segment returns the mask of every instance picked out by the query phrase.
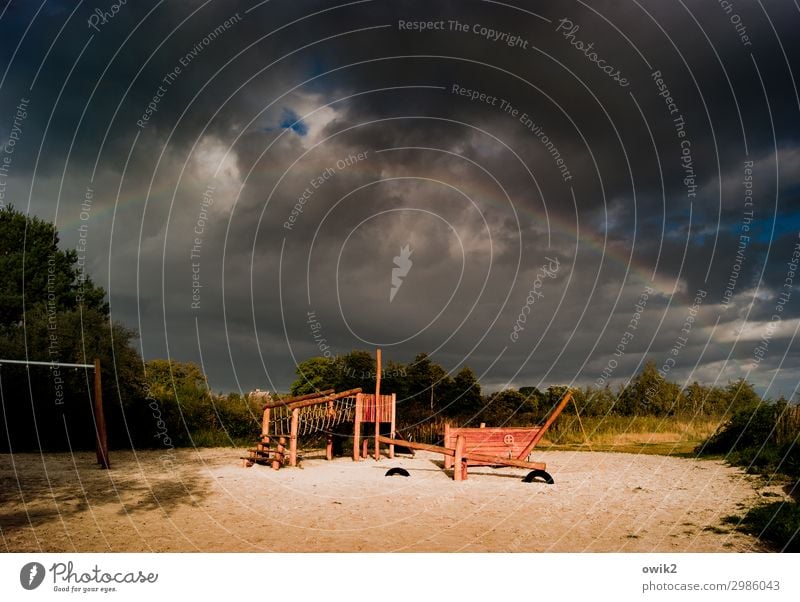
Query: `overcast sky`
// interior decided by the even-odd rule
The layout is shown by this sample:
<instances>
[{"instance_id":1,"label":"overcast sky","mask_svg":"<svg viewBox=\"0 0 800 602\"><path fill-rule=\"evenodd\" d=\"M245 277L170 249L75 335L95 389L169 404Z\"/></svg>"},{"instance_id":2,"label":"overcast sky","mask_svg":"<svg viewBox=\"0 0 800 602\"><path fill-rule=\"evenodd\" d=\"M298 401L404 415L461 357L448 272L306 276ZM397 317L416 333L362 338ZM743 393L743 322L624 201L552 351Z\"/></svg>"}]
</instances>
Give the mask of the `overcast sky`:
<instances>
[{"instance_id":1,"label":"overcast sky","mask_svg":"<svg viewBox=\"0 0 800 602\"><path fill-rule=\"evenodd\" d=\"M202 362L215 390L288 389L297 362L312 356L381 346L385 358L405 362L424 350L449 370L471 365L487 390L510 386L625 382L651 359L674 381L724 384L744 375L770 396L794 394L799 378L800 291L791 256L800 257L800 100L798 96L800 8L792 1L638 0L585 2L404 1L88 2L0 1L0 167L2 201L57 223L65 249L85 237L89 273L108 291L113 318L139 331L142 356Z\"/></svg>"}]
</instances>

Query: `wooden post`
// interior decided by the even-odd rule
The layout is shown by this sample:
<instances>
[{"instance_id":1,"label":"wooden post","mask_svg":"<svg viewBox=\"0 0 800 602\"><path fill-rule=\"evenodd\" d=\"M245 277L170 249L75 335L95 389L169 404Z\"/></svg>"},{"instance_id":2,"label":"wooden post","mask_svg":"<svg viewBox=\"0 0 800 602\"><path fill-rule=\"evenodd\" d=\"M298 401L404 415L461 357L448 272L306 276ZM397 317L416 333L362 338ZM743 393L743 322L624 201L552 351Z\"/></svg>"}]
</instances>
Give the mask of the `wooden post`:
<instances>
[{"instance_id":1,"label":"wooden post","mask_svg":"<svg viewBox=\"0 0 800 602\"><path fill-rule=\"evenodd\" d=\"M275 455L272 460L271 466L274 470L278 470L282 466L284 458L285 446L286 441L285 437L279 437Z\"/></svg>"},{"instance_id":2,"label":"wooden post","mask_svg":"<svg viewBox=\"0 0 800 602\"><path fill-rule=\"evenodd\" d=\"M110 463L108 455L106 427L103 404L102 394L101 371L100 360L96 358L94 361L94 415L96 431L96 450L97 460L103 470L110 468Z\"/></svg>"},{"instance_id":3,"label":"wooden post","mask_svg":"<svg viewBox=\"0 0 800 602\"><path fill-rule=\"evenodd\" d=\"M295 467L297 463L297 448L298 442L299 420L299 409L296 408L292 410L290 441L290 466Z\"/></svg>"},{"instance_id":4,"label":"wooden post","mask_svg":"<svg viewBox=\"0 0 800 602\"><path fill-rule=\"evenodd\" d=\"M379 415L381 372L381 349L376 349L376 379L375 402L375 443L374 456L377 462L380 458L380 445L379 441L380 431L380 415Z\"/></svg>"},{"instance_id":5,"label":"wooden post","mask_svg":"<svg viewBox=\"0 0 800 602\"><path fill-rule=\"evenodd\" d=\"M464 461L463 457L465 445L465 437L462 435L458 435L456 441L454 463L454 481L460 481L464 479L464 470L462 464Z\"/></svg>"},{"instance_id":6,"label":"wooden post","mask_svg":"<svg viewBox=\"0 0 800 602\"><path fill-rule=\"evenodd\" d=\"M262 443L266 438L268 442L269 430L269 424L271 412L270 408L266 407L263 412L262 423L262 431L261 433Z\"/></svg>"},{"instance_id":7,"label":"wooden post","mask_svg":"<svg viewBox=\"0 0 800 602\"><path fill-rule=\"evenodd\" d=\"M332 430L327 433L326 452L326 459L329 461L333 459L333 432ZM332 400L328 402L327 409L327 415L330 417L335 416L334 402Z\"/></svg>"},{"instance_id":8,"label":"wooden post","mask_svg":"<svg viewBox=\"0 0 800 602\"><path fill-rule=\"evenodd\" d=\"M450 438L450 428L449 423L445 423L444 429L444 439L443 444L442 442L443 447L448 447ZM449 470L452 466L452 458L446 455L444 459L445 470Z\"/></svg>"},{"instance_id":9,"label":"wooden post","mask_svg":"<svg viewBox=\"0 0 800 602\"><path fill-rule=\"evenodd\" d=\"M396 394L392 392L391 397L391 415L390 436L392 439L396 439ZM389 444L389 458L393 459L395 452L395 448L394 444Z\"/></svg>"},{"instance_id":10,"label":"wooden post","mask_svg":"<svg viewBox=\"0 0 800 602\"><path fill-rule=\"evenodd\" d=\"M353 460L358 462L361 458L360 441L361 426L361 422L363 410L363 393L356 393L356 403L354 423L353 446Z\"/></svg>"}]
</instances>

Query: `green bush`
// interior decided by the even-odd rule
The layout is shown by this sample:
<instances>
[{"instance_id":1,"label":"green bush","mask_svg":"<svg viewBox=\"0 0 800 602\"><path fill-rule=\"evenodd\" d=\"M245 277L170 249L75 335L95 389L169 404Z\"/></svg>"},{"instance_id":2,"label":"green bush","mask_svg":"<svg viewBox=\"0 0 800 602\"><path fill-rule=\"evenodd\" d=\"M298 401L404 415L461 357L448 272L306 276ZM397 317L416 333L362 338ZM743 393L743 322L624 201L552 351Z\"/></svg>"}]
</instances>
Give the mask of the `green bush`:
<instances>
[{"instance_id":1,"label":"green bush","mask_svg":"<svg viewBox=\"0 0 800 602\"><path fill-rule=\"evenodd\" d=\"M786 400L781 399L774 403L759 403L739 411L702 445L698 447L697 453L724 454L731 464L745 466L748 472L765 474L771 477L777 474L791 476L794 480L789 489L795 496L800 490L800 448L798 444L797 419L797 408L789 406ZM738 528L772 544L782 551L791 552L800 552L800 505L796 502L776 502L749 509Z\"/></svg>"},{"instance_id":2,"label":"green bush","mask_svg":"<svg viewBox=\"0 0 800 602\"><path fill-rule=\"evenodd\" d=\"M758 455L758 449L774 444L775 427L779 418L787 406L785 400L774 403L764 402L736 412L729 421L720 426L716 433L698 448L698 453L719 454Z\"/></svg>"},{"instance_id":3,"label":"green bush","mask_svg":"<svg viewBox=\"0 0 800 602\"><path fill-rule=\"evenodd\" d=\"M749 510L742 520L739 529L755 536L776 546L782 552L800 552L800 505L796 502L775 502L758 506Z\"/></svg>"}]
</instances>

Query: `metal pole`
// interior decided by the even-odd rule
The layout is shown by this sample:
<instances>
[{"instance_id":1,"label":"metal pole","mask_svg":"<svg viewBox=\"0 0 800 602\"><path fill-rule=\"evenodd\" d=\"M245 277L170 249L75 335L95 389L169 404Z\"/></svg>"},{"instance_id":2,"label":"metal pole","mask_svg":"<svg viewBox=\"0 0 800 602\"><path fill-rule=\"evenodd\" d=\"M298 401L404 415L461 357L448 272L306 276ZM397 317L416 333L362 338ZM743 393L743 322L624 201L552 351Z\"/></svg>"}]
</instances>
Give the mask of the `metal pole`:
<instances>
[{"instance_id":1,"label":"metal pole","mask_svg":"<svg viewBox=\"0 0 800 602\"><path fill-rule=\"evenodd\" d=\"M26 360L16 360L0 359L0 364L36 365L42 366L82 368L91 369L95 368L94 364L65 363L61 362L28 361Z\"/></svg>"}]
</instances>

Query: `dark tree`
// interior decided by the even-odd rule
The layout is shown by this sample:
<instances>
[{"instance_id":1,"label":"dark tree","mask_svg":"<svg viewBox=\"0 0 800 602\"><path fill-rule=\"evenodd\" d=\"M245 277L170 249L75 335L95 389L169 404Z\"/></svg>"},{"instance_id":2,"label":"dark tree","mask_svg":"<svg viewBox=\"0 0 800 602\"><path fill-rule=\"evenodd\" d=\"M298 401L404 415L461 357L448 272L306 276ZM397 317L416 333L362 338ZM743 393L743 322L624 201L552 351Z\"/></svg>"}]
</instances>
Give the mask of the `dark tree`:
<instances>
[{"instance_id":1,"label":"dark tree","mask_svg":"<svg viewBox=\"0 0 800 602\"><path fill-rule=\"evenodd\" d=\"M80 304L85 309L98 311L105 316L109 313L103 289L94 285L90 277L79 269L77 253L73 248L65 251L58 248L59 237L55 226L34 216L27 216L10 206L0 209L0 305L0 328L8 329L19 325L23 319L23 309L30 310L39 307L54 308L61 311L76 309Z\"/></svg>"},{"instance_id":2,"label":"dark tree","mask_svg":"<svg viewBox=\"0 0 800 602\"><path fill-rule=\"evenodd\" d=\"M52 224L7 207L0 211L0 358L11 359L92 364L95 357L101 360L103 389L110 446L129 445L135 425L125 419L124 412L143 400L141 357L131 345L136 333L120 324L110 324L105 294L79 267L76 250L60 250L58 232ZM21 367L7 365L0 370L5 413L0 418L0 430L11 433L1 446L15 450L85 448L93 446L93 424L91 410L92 370L35 366Z\"/></svg>"}]
</instances>

